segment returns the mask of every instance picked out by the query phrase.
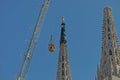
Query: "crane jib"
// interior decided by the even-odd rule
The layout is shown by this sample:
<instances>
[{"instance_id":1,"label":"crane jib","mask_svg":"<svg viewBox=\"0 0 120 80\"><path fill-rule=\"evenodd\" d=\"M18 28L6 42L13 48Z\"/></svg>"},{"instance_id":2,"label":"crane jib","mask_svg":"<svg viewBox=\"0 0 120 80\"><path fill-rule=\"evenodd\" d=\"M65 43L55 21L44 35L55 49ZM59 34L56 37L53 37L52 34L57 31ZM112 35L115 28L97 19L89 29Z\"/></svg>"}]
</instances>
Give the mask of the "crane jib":
<instances>
[{"instance_id":1,"label":"crane jib","mask_svg":"<svg viewBox=\"0 0 120 80\"><path fill-rule=\"evenodd\" d=\"M31 40L30 41L26 54L21 68L17 78L17 80L26 80L26 77L30 66L30 62L32 58L33 53L38 40L41 30L42 27L44 22L47 11L50 3L50 0L44 0L44 3L42 5L41 10L39 14L39 16L34 29Z\"/></svg>"}]
</instances>

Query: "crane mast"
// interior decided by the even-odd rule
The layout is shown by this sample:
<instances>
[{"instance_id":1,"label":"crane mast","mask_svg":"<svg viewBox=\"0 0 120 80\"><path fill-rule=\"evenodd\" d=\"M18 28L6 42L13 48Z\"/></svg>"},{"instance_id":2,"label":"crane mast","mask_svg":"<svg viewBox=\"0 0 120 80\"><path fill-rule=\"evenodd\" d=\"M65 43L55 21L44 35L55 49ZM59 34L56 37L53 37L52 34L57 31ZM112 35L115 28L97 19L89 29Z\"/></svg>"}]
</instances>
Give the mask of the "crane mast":
<instances>
[{"instance_id":1,"label":"crane mast","mask_svg":"<svg viewBox=\"0 0 120 80\"><path fill-rule=\"evenodd\" d=\"M24 58L24 60L22 66L18 75L17 80L26 80L26 78L30 65L30 64L34 50L38 40L41 30L42 27L44 22L47 11L50 3L50 0L44 0L44 3L42 4L41 11L40 11L38 19L33 32L32 37L29 44L26 54Z\"/></svg>"}]
</instances>

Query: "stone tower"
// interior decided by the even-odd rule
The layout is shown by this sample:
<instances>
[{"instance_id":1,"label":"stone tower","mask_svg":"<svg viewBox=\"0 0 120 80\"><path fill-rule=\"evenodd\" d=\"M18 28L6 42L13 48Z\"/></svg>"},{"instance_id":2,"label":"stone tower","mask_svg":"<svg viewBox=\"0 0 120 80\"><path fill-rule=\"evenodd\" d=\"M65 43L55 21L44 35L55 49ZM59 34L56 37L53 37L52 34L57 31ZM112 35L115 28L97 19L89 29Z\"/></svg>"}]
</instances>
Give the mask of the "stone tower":
<instances>
[{"instance_id":1,"label":"stone tower","mask_svg":"<svg viewBox=\"0 0 120 80\"><path fill-rule=\"evenodd\" d=\"M97 80L120 80L120 48L118 44L118 40L115 27L113 18L112 13L112 9L108 7L105 7L104 9L104 13L103 26L102 41L102 53L101 58L100 67L101 68L97 67Z\"/></svg>"},{"instance_id":2,"label":"stone tower","mask_svg":"<svg viewBox=\"0 0 120 80\"><path fill-rule=\"evenodd\" d=\"M60 38L60 49L58 63L57 75L56 80L73 80L71 79L70 68L68 58L67 47L66 43L67 43L65 31L65 26L64 17L62 17L61 31Z\"/></svg>"}]
</instances>

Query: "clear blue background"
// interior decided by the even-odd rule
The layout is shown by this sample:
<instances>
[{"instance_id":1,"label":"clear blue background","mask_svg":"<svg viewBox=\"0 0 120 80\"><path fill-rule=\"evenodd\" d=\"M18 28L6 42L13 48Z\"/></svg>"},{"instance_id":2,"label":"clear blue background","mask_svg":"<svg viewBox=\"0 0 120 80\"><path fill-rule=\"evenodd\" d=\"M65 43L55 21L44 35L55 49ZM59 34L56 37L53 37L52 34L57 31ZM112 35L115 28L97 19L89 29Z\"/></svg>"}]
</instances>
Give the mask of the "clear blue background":
<instances>
[{"instance_id":1,"label":"clear blue background","mask_svg":"<svg viewBox=\"0 0 120 80\"><path fill-rule=\"evenodd\" d=\"M120 37L120 0L51 0L51 2L49 8L41 34L37 45L34 52L29 71L27 76L27 80L56 80L56 75L58 62L59 46L60 30L61 20L61 16L65 16L66 27L67 41L68 50L69 56L70 67L72 76L72 80L93 80L95 79L96 71L96 66L100 63L101 51L102 32L103 18L103 8L107 6L111 7L113 12L114 20L116 26L118 37L119 39ZM35 25L37 20L40 9L43 2L43 0L0 0L0 80L14 80L16 79L21 67L24 57L26 51ZM54 44L55 42L56 48L55 52L51 54L48 50L48 46L51 32L53 35L53 42ZM120 43L120 38L119 41Z\"/></svg>"}]
</instances>

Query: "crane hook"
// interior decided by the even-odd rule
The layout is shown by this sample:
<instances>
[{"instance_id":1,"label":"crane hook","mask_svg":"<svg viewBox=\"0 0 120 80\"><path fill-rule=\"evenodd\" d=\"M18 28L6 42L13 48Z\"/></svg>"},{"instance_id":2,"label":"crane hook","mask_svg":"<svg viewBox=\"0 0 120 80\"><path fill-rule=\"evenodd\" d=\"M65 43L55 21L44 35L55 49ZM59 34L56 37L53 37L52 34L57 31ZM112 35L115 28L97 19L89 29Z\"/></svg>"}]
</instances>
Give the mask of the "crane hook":
<instances>
[{"instance_id":1,"label":"crane hook","mask_svg":"<svg viewBox=\"0 0 120 80\"><path fill-rule=\"evenodd\" d=\"M51 52L51 53L55 51L55 46L52 42L52 35L51 33L50 39L49 48L49 52Z\"/></svg>"}]
</instances>

